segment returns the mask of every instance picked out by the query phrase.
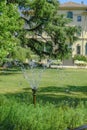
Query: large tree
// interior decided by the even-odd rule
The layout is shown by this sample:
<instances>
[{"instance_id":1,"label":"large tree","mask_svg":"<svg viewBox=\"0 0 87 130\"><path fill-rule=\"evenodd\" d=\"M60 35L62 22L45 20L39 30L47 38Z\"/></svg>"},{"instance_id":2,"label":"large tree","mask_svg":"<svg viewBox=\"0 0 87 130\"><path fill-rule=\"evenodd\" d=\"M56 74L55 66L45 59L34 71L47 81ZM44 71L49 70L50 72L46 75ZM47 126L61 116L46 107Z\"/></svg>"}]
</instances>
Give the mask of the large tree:
<instances>
[{"instance_id":1,"label":"large tree","mask_svg":"<svg viewBox=\"0 0 87 130\"><path fill-rule=\"evenodd\" d=\"M11 4L7 4L7 1L5 0L1 0L0 3L0 62L5 58L9 56L12 52L15 46L20 43L20 42L16 36L18 31L21 30L21 29L23 25L23 21L21 19L20 21L20 16L18 12L18 6L16 4L12 4L11 2Z\"/></svg>"},{"instance_id":2,"label":"large tree","mask_svg":"<svg viewBox=\"0 0 87 130\"><path fill-rule=\"evenodd\" d=\"M42 56L57 57L63 58L70 50L68 47L68 43L73 42L75 39L76 41L75 33L76 33L78 29L76 27L72 27L66 26L70 21L70 20L66 18L62 15L60 15L58 14L59 2L56 0L27 0L24 2L25 1L16 0L10 1L12 0L8 0L8 3L15 3L15 2L19 4L19 5L22 9L22 14L24 14L20 17L24 20L27 26L27 28L20 33L19 32L19 37L21 40L21 45L24 47L28 46L27 47L31 48L32 51L36 54L42 57ZM42 34L44 33L45 35ZM46 37L47 36L49 37Z\"/></svg>"}]
</instances>

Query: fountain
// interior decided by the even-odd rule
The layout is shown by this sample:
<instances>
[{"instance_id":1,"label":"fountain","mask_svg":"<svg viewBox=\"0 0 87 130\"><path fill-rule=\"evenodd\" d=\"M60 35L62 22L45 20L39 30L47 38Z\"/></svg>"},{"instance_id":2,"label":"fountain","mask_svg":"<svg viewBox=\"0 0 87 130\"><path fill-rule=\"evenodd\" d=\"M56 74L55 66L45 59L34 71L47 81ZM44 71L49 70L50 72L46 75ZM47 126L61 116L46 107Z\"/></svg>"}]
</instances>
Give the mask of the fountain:
<instances>
[{"instance_id":1,"label":"fountain","mask_svg":"<svg viewBox=\"0 0 87 130\"><path fill-rule=\"evenodd\" d=\"M16 64L20 67L24 77L29 84L32 90L33 99L33 103L35 107L36 105L36 94L38 87L39 87L42 76L43 71L45 70L46 66L47 65L43 64L42 68L38 68L38 66L36 62L32 60L30 60L28 64L27 68L25 67L23 63L16 61Z\"/></svg>"}]
</instances>

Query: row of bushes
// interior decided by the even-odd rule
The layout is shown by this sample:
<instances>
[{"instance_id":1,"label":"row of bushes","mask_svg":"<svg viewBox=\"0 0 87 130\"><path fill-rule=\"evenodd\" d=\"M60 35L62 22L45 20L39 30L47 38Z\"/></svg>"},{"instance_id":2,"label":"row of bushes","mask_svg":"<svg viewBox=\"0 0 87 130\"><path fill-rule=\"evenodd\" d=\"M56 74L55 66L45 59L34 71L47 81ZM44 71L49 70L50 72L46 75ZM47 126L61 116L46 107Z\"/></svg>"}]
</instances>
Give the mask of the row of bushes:
<instances>
[{"instance_id":1,"label":"row of bushes","mask_svg":"<svg viewBox=\"0 0 87 130\"><path fill-rule=\"evenodd\" d=\"M75 55L74 58L74 64L80 66L87 66L87 57L82 55Z\"/></svg>"},{"instance_id":2,"label":"row of bushes","mask_svg":"<svg viewBox=\"0 0 87 130\"><path fill-rule=\"evenodd\" d=\"M82 55L75 55L74 58L74 60L83 61L87 62L87 57Z\"/></svg>"},{"instance_id":3,"label":"row of bushes","mask_svg":"<svg viewBox=\"0 0 87 130\"><path fill-rule=\"evenodd\" d=\"M18 103L14 101L15 102L9 102L7 98L6 100L4 96L2 101L0 101L0 130L66 130L68 126L69 127L72 128L77 127L86 123L87 123L87 105L84 106L83 103L80 103L76 108L72 107L70 107L67 105L62 105L58 107L53 105L54 104L47 103L43 106L44 105L37 104L35 108L32 104L19 103L21 102Z\"/></svg>"},{"instance_id":4,"label":"row of bushes","mask_svg":"<svg viewBox=\"0 0 87 130\"><path fill-rule=\"evenodd\" d=\"M80 66L87 66L87 62L83 61L75 60L74 63L75 65Z\"/></svg>"}]
</instances>

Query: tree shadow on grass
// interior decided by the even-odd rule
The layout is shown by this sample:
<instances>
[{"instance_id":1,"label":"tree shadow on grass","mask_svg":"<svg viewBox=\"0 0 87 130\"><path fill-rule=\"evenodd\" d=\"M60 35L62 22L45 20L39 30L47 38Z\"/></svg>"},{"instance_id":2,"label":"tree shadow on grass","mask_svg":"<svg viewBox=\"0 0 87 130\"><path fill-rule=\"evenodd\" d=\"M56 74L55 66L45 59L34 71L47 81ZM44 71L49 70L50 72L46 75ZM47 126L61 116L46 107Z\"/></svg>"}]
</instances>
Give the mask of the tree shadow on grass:
<instances>
[{"instance_id":1,"label":"tree shadow on grass","mask_svg":"<svg viewBox=\"0 0 87 130\"><path fill-rule=\"evenodd\" d=\"M39 89L40 92L54 92L52 93L57 92L55 93L60 92L66 92L66 91L68 87L63 87L51 86L47 86L49 87L44 87Z\"/></svg>"},{"instance_id":2,"label":"tree shadow on grass","mask_svg":"<svg viewBox=\"0 0 87 130\"><path fill-rule=\"evenodd\" d=\"M62 103L62 104L66 104L73 105L74 103L75 107L80 101L81 103L81 101L85 103L87 101L87 97L86 96L81 97L79 96L78 98L78 95L76 96L73 95L72 91L75 92L84 92L84 94L86 90L87 92L87 86L77 86L79 87L75 86L60 87L54 86L50 86L43 88L39 88L37 92L36 99L37 99L37 103L44 104L46 104L48 102L53 104L58 105ZM7 93L3 95L10 101L14 101L20 103L25 103L29 105L30 104L32 104L33 97L32 96L32 92L31 88L23 88L23 91L22 92L14 93ZM67 89L71 90L69 91L71 92L66 92Z\"/></svg>"},{"instance_id":3,"label":"tree shadow on grass","mask_svg":"<svg viewBox=\"0 0 87 130\"><path fill-rule=\"evenodd\" d=\"M77 104L81 101L85 102L86 100L87 102L87 97L85 96L86 97L82 96L84 97L78 96L78 92L79 92L83 93L87 95L87 86L72 86L68 85L67 87L64 87L50 86L42 88L40 88L38 96L39 100L40 99L45 103L47 101L51 103L53 103L58 104L63 102L64 103L74 104L73 103ZM76 92L75 96L74 93L71 92Z\"/></svg>"},{"instance_id":4,"label":"tree shadow on grass","mask_svg":"<svg viewBox=\"0 0 87 130\"><path fill-rule=\"evenodd\" d=\"M62 87L52 86L44 87L39 89L39 92L48 93L65 93L68 94L66 93L77 92L77 93L80 92L86 94L87 94L87 86L77 86L67 85L66 87Z\"/></svg>"},{"instance_id":5,"label":"tree shadow on grass","mask_svg":"<svg viewBox=\"0 0 87 130\"><path fill-rule=\"evenodd\" d=\"M5 75L16 74L20 74L21 72L20 68L8 68L4 69L0 69L0 75Z\"/></svg>"},{"instance_id":6,"label":"tree shadow on grass","mask_svg":"<svg viewBox=\"0 0 87 130\"><path fill-rule=\"evenodd\" d=\"M1 72L0 75L2 76L7 75L5 76L9 75L7 76L11 75L14 75L22 73L20 72Z\"/></svg>"},{"instance_id":7,"label":"tree shadow on grass","mask_svg":"<svg viewBox=\"0 0 87 130\"><path fill-rule=\"evenodd\" d=\"M79 102L83 101L83 102L87 101L87 98L83 98L81 99L77 98L73 97L75 98L71 97L70 97L66 95L60 95L62 96L58 95L57 96L51 95L49 95L39 94L37 98L37 99L38 102L42 101L43 104L44 102L44 104L48 102L53 104L56 105L64 104L65 106L67 104L71 106L73 105L76 106L80 103Z\"/></svg>"},{"instance_id":8,"label":"tree shadow on grass","mask_svg":"<svg viewBox=\"0 0 87 130\"><path fill-rule=\"evenodd\" d=\"M0 94L0 102L3 102L5 98L6 103L8 100L9 102L10 103L15 102L20 103L31 104L32 102L32 93L28 92L20 92L16 93L12 93Z\"/></svg>"},{"instance_id":9,"label":"tree shadow on grass","mask_svg":"<svg viewBox=\"0 0 87 130\"><path fill-rule=\"evenodd\" d=\"M82 92L86 94L87 92L87 86L75 86L69 85L67 86L70 91L75 92Z\"/></svg>"}]
</instances>

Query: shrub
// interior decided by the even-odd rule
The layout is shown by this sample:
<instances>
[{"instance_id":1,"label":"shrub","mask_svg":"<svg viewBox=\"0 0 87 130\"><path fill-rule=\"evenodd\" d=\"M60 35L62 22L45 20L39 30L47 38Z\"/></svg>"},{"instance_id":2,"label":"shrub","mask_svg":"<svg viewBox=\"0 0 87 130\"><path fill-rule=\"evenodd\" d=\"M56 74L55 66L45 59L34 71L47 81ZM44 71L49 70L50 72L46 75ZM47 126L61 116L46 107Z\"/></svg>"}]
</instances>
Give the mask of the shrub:
<instances>
[{"instance_id":1,"label":"shrub","mask_svg":"<svg viewBox=\"0 0 87 130\"><path fill-rule=\"evenodd\" d=\"M52 60L51 65L61 65L62 64L61 60Z\"/></svg>"},{"instance_id":2,"label":"shrub","mask_svg":"<svg viewBox=\"0 0 87 130\"><path fill-rule=\"evenodd\" d=\"M87 64L87 62L83 61L75 60L74 63L79 66L86 66Z\"/></svg>"},{"instance_id":3,"label":"shrub","mask_svg":"<svg viewBox=\"0 0 87 130\"><path fill-rule=\"evenodd\" d=\"M74 58L74 60L82 61L86 61L87 63L87 57L82 55L75 55Z\"/></svg>"},{"instance_id":4,"label":"shrub","mask_svg":"<svg viewBox=\"0 0 87 130\"><path fill-rule=\"evenodd\" d=\"M2 97L3 100L1 101L0 99L1 104L0 105L0 130L63 130L67 129L67 127L73 128L83 124L87 122L87 105L84 106L83 103L80 103L76 108L74 107L70 107L67 105L62 105L58 107L52 104L48 103L47 102L44 106L39 104L35 107L31 104L19 103L14 101L9 103L7 99L4 98L6 97Z\"/></svg>"},{"instance_id":5,"label":"shrub","mask_svg":"<svg viewBox=\"0 0 87 130\"><path fill-rule=\"evenodd\" d=\"M82 66L86 66L87 64L87 57L82 55L75 55L74 57L74 61L75 65Z\"/></svg>"}]
</instances>

